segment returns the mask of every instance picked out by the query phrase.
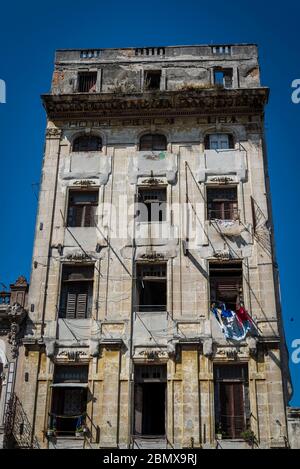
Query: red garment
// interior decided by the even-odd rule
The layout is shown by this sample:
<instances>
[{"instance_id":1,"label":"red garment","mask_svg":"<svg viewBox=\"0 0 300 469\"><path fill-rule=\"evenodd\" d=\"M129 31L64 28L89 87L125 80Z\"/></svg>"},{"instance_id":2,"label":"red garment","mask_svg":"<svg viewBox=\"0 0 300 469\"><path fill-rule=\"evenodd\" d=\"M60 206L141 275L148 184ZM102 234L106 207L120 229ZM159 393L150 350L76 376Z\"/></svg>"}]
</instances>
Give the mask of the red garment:
<instances>
[{"instance_id":1,"label":"red garment","mask_svg":"<svg viewBox=\"0 0 300 469\"><path fill-rule=\"evenodd\" d=\"M244 307L239 307L236 311L237 316L240 321L243 322L247 321L247 320L251 321L251 319L248 313L245 309Z\"/></svg>"}]
</instances>

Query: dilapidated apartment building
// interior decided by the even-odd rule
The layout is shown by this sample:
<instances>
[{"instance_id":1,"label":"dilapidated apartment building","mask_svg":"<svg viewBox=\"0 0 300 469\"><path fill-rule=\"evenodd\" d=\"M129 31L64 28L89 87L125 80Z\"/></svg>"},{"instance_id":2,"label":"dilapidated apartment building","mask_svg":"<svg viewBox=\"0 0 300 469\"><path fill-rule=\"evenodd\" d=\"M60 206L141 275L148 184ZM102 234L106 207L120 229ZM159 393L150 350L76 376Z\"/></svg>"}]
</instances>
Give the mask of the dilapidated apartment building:
<instances>
[{"instance_id":1,"label":"dilapidated apartment building","mask_svg":"<svg viewBox=\"0 0 300 469\"><path fill-rule=\"evenodd\" d=\"M278 272L274 249L269 183L264 132L264 110L270 91L261 85L257 46L249 44L234 44L57 51L51 92L42 96L47 118L45 147L28 303L29 318L18 365L16 392L31 425L31 441L43 448L124 448L247 447L274 448L287 446L286 406L290 397L289 372L280 306Z\"/></svg>"}]
</instances>

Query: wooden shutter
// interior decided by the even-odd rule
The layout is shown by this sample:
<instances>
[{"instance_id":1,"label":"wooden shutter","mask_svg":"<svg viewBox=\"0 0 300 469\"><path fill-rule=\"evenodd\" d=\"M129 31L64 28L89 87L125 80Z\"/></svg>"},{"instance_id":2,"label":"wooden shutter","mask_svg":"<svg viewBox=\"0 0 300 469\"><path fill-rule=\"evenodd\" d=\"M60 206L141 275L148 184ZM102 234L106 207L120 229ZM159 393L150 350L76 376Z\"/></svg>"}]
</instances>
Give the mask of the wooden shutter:
<instances>
[{"instance_id":1,"label":"wooden shutter","mask_svg":"<svg viewBox=\"0 0 300 469\"><path fill-rule=\"evenodd\" d=\"M233 392L234 412L234 416L235 416L233 424L234 424L234 438L240 438L241 434L245 429L245 423L246 419L244 401L244 387L242 383L233 383Z\"/></svg>"},{"instance_id":2,"label":"wooden shutter","mask_svg":"<svg viewBox=\"0 0 300 469\"><path fill-rule=\"evenodd\" d=\"M243 383L220 383L220 401L221 409L220 407L221 419L222 431L224 431L229 438L235 439L240 437L245 428L245 415L243 395Z\"/></svg>"},{"instance_id":3,"label":"wooden shutter","mask_svg":"<svg viewBox=\"0 0 300 469\"><path fill-rule=\"evenodd\" d=\"M68 319L73 319L75 318L76 306L76 293L69 293L68 291L67 298L66 317Z\"/></svg>"},{"instance_id":4,"label":"wooden shutter","mask_svg":"<svg viewBox=\"0 0 300 469\"><path fill-rule=\"evenodd\" d=\"M84 225L85 227L89 227L93 225L91 224L92 220L92 207L91 205L87 205L85 206L84 217Z\"/></svg>"},{"instance_id":5,"label":"wooden shutter","mask_svg":"<svg viewBox=\"0 0 300 469\"><path fill-rule=\"evenodd\" d=\"M225 298L229 296L231 296L235 294L237 295L241 286L241 284L240 280L236 278L232 278L228 277L229 278L222 278L216 279L216 287L217 293L220 297L221 298Z\"/></svg>"},{"instance_id":6,"label":"wooden shutter","mask_svg":"<svg viewBox=\"0 0 300 469\"><path fill-rule=\"evenodd\" d=\"M76 314L76 318L80 319L84 319L86 317L87 301L87 294L85 293L81 293L77 295L77 301Z\"/></svg>"},{"instance_id":7,"label":"wooden shutter","mask_svg":"<svg viewBox=\"0 0 300 469\"><path fill-rule=\"evenodd\" d=\"M77 227L81 227L82 225L83 211L84 207L79 205L76 205L74 208L74 226Z\"/></svg>"},{"instance_id":8,"label":"wooden shutter","mask_svg":"<svg viewBox=\"0 0 300 469\"><path fill-rule=\"evenodd\" d=\"M141 384L135 384L134 401L134 433L138 435L142 435L142 423L143 401L143 388Z\"/></svg>"}]
</instances>

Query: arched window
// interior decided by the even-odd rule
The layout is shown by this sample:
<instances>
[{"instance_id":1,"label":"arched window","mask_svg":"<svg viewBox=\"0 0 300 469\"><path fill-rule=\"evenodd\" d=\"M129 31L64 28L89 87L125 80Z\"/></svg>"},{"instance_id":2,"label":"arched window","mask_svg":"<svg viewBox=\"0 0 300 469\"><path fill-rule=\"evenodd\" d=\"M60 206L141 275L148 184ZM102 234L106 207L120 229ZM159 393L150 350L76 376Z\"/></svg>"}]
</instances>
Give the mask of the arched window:
<instances>
[{"instance_id":1,"label":"arched window","mask_svg":"<svg viewBox=\"0 0 300 469\"><path fill-rule=\"evenodd\" d=\"M234 149L234 140L232 135L230 134L223 134L218 133L214 134L210 134L206 135L205 140L205 149L217 150L228 149Z\"/></svg>"},{"instance_id":2,"label":"arched window","mask_svg":"<svg viewBox=\"0 0 300 469\"><path fill-rule=\"evenodd\" d=\"M167 148L167 140L165 136L161 134L144 134L140 139L139 151L147 151L149 150L156 151L166 150Z\"/></svg>"},{"instance_id":3,"label":"arched window","mask_svg":"<svg viewBox=\"0 0 300 469\"><path fill-rule=\"evenodd\" d=\"M102 140L99 136L91 135L84 135L76 138L75 139L73 143L73 149L72 147L73 152L80 152L97 151L101 151L102 149Z\"/></svg>"}]
</instances>

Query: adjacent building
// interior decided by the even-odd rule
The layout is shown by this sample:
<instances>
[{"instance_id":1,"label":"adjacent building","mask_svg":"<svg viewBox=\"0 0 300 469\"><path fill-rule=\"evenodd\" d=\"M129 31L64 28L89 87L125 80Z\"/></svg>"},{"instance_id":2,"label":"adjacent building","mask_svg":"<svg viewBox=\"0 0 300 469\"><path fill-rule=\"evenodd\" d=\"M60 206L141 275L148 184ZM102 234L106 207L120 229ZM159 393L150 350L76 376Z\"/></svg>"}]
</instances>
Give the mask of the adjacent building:
<instances>
[{"instance_id":1,"label":"adjacent building","mask_svg":"<svg viewBox=\"0 0 300 469\"><path fill-rule=\"evenodd\" d=\"M20 276L13 284L11 284L9 289L2 285L4 288L0 293L0 448L8 447L14 439L13 434L15 421L25 422L26 416L22 411L21 406L14 392L15 382L16 378L19 349L22 343L22 338L24 334L27 314L27 297L29 284L24 276ZM23 440L18 427L18 432L17 439L19 444ZM31 445L30 439L28 444Z\"/></svg>"},{"instance_id":2,"label":"adjacent building","mask_svg":"<svg viewBox=\"0 0 300 469\"><path fill-rule=\"evenodd\" d=\"M45 448L85 447L106 448L224 448L233 447L276 448L288 446L286 407L291 395L287 355L280 307L278 269L275 255L264 125L264 111L270 91L261 85L257 46L250 44L233 44L57 51L51 91L41 97L48 118L28 303L27 328L20 353L15 390L30 423L32 444Z\"/></svg>"}]
</instances>

